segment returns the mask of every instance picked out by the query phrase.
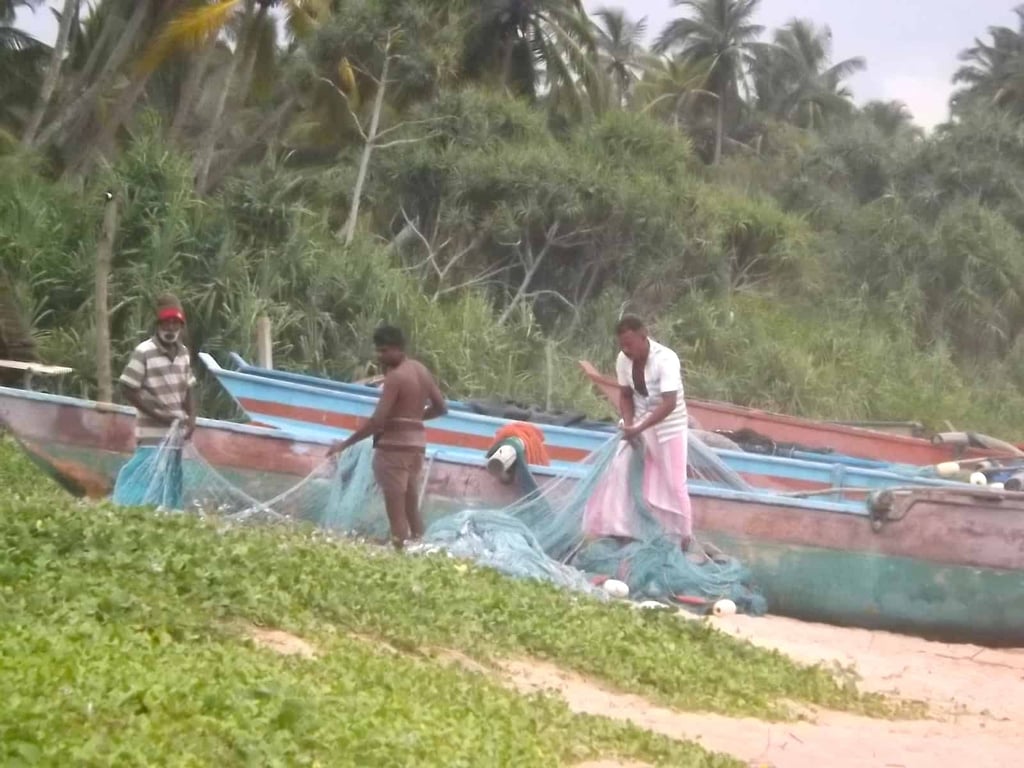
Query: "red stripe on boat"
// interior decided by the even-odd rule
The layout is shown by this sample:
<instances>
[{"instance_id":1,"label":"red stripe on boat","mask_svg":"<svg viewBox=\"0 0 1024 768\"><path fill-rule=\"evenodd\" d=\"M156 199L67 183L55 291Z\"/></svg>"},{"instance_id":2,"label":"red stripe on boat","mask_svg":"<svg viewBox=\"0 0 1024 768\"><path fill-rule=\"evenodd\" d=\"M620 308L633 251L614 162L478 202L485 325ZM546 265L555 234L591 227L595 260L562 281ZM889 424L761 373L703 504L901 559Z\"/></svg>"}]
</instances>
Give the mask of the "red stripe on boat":
<instances>
[{"instance_id":1,"label":"red stripe on boat","mask_svg":"<svg viewBox=\"0 0 1024 768\"><path fill-rule=\"evenodd\" d=\"M268 415L318 425L353 431L359 428L366 419L350 414L344 414L306 407L239 397L239 402L243 409L255 416ZM428 426L426 430L426 438L429 444L441 445L487 451L495 443L495 438L436 428ZM567 462L581 462L590 454L586 450L568 447L547 445L550 459Z\"/></svg>"}]
</instances>

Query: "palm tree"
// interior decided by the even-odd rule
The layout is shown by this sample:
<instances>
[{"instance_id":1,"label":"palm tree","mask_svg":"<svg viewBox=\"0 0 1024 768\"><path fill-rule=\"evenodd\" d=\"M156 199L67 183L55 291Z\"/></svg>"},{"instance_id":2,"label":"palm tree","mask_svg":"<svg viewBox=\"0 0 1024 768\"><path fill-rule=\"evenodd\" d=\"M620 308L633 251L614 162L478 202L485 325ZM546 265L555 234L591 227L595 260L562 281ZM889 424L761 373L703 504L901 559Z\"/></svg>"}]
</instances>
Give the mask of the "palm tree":
<instances>
[{"instance_id":1,"label":"palm tree","mask_svg":"<svg viewBox=\"0 0 1024 768\"><path fill-rule=\"evenodd\" d=\"M604 71L614 85L615 105L620 108L628 102L640 70L640 60L644 52L641 42L646 30L646 17L632 22L621 9L604 9L598 10L595 15L601 21L596 26L598 55Z\"/></svg>"},{"instance_id":2,"label":"palm tree","mask_svg":"<svg viewBox=\"0 0 1024 768\"><path fill-rule=\"evenodd\" d=\"M156 68L140 64L140 58L169 21L185 9L195 5L196 0L163 0L150 6L137 31L137 39L133 47L122 55L122 62L109 70L117 79L105 85L97 93L96 104L104 103L104 110L92 109L96 114L87 127L76 130L65 144L65 174L87 174L96 160L115 151L117 136L130 121L138 102L153 91L151 80ZM115 33L111 42L116 41L108 57L102 47L111 29L117 30L131 7L107 1L100 34L94 41L88 57L97 61L105 59L108 67L115 51L122 45ZM131 19L142 5L138 2L127 18Z\"/></svg>"},{"instance_id":3,"label":"palm tree","mask_svg":"<svg viewBox=\"0 0 1024 768\"><path fill-rule=\"evenodd\" d=\"M219 91L210 121L196 154L195 166L196 186L201 193L206 190L217 145L223 131L224 117L231 94L235 93L239 103L247 97L257 70L277 60L274 20L268 14L271 7L285 5L289 27L296 36L307 33L315 23L317 17L329 12L329 5L323 0L214 0L195 7L188 7L168 21L140 61L143 71L152 71L174 52L201 49L210 50L219 36L228 28L235 27L242 29ZM187 88L189 98L197 98L197 88ZM189 80L201 79L203 73L193 71Z\"/></svg>"},{"instance_id":4,"label":"palm tree","mask_svg":"<svg viewBox=\"0 0 1024 768\"><path fill-rule=\"evenodd\" d=\"M644 73L637 87L637 94L643 106L641 112L649 112L670 120L673 126L678 129L691 108L702 98L717 98L705 88L709 78L709 62L691 61L683 58L649 57L646 62Z\"/></svg>"},{"instance_id":5,"label":"palm tree","mask_svg":"<svg viewBox=\"0 0 1024 768\"><path fill-rule=\"evenodd\" d=\"M108 40L102 40L104 47L109 43L109 51L97 49L97 58L87 63L94 65L95 71L86 73L86 77L67 90L65 101L35 137L34 146L42 146L68 138L72 144L77 143L77 136L84 121L95 111L100 99L114 84L124 66L147 36L159 10L166 5L155 0L142 0L113 2L109 0L111 7L105 14L104 24L110 31Z\"/></svg>"},{"instance_id":6,"label":"palm tree","mask_svg":"<svg viewBox=\"0 0 1024 768\"><path fill-rule=\"evenodd\" d=\"M19 7L33 7L41 4L44 0L0 0L0 51L6 52L11 51L20 51L30 48L39 42L33 37L18 29L14 24Z\"/></svg>"},{"instance_id":7,"label":"palm tree","mask_svg":"<svg viewBox=\"0 0 1024 768\"><path fill-rule=\"evenodd\" d=\"M22 136L22 144L26 147L31 147L50 103L59 80L72 28L78 21L80 0L64 0L63 8L59 16L59 24L57 37L51 52L49 60L36 104Z\"/></svg>"},{"instance_id":8,"label":"palm tree","mask_svg":"<svg viewBox=\"0 0 1024 768\"><path fill-rule=\"evenodd\" d=\"M677 51L687 60L707 63L709 70L707 88L716 96L715 145L713 163L717 165L721 158L727 108L739 99L739 84L743 74L744 61L748 58L752 44L763 31L762 27L751 22L760 0L673 0L674 5L687 7L693 15L674 20L666 26L655 46L656 52Z\"/></svg>"},{"instance_id":9,"label":"palm tree","mask_svg":"<svg viewBox=\"0 0 1024 768\"><path fill-rule=\"evenodd\" d=\"M462 69L472 79L496 73L501 86L515 93L534 98L544 87L558 93L560 97L581 100L581 91L586 90L592 101L596 101L601 90L592 59L596 46L591 22L584 9L582 0L485 0L483 9L476 11L477 19L470 24ZM536 63L543 65L543 70L538 70Z\"/></svg>"},{"instance_id":10,"label":"palm tree","mask_svg":"<svg viewBox=\"0 0 1024 768\"><path fill-rule=\"evenodd\" d=\"M11 47L18 48L35 39L18 29L13 24L19 7L27 7L32 8L41 4L44 0L0 0L0 47L6 48Z\"/></svg>"},{"instance_id":11,"label":"palm tree","mask_svg":"<svg viewBox=\"0 0 1024 768\"><path fill-rule=\"evenodd\" d=\"M14 23L18 7L31 7L39 4L42 0L0 0L0 70L3 74L0 78L0 129L17 130L27 122L28 114L38 89L48 48L36 39L15 27Z\"/></svg>"},{"instance_id":12,"label":"palm tree","mask_svg":"<svg viewBox=\"0 0 1024 768\"><path fill-rule=\"evenodd\" d=\"M917 138L923 135L921 128L914 124L912 114L904 102L896 100L886 101L874 100L864 105L861 112L885 138L895 138L901 136Z\"/></svg>"},{"instance_id":13,"label":"palm tree","mask_svg":"<svg viewBox=\"0 0 1024 768\"><path fill-rule=\"evenodd\" d=\"M958 58L966 64L953 75L953 82L963 86L954 93L951 99L951 106L954 111L963 111L972 103L979 101L1018 113L1024 112L1024 4L1013 9L1018 18L1017 30L1006 27L990 27L988 31L991 38L991 44L976 38L974 46L960 53Z\"/></svg>"},{"instance_id":14,"label":"palm tree","mask_svg":"<svg viewBox=\"0 0 1024 768\"><path fill-rule=\"evenodd\" d=\"M832 34L828 26L818 27L806 20L794 19L781 29L775 31L773 44L756 45L752 68L758 105L763 111L807 129L819 128L834 116L852 113L851 93L842 83L846 78L866 68L866 61L861 57L854 57L831 65Z\"/></svg>"}]
</instances>

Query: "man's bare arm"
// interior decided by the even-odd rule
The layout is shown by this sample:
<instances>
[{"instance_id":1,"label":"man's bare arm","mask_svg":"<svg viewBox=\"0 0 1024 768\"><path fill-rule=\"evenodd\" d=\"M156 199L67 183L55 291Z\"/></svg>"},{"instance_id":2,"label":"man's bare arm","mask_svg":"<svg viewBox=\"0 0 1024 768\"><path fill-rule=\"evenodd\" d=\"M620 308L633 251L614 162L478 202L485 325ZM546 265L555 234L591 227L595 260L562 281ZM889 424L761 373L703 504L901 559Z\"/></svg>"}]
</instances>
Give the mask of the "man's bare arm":
<instances>
[{"instance_id":1,"label":"man's bare arm","mask_svg":"<svg viewBox=\"0 0 1024 768\"><path fill-rule=\"evenodd\" d=\"M184 435L185 439L190 439L195 430L198 407L194 387L189 387L186 393L185 406L185 410L187 417L187 423Z\"/></svg>"},{"instance_id":2,"label":"man's bare arm","mask_svg":"<svg viewBox=\"0 0 1024 768\"><path fill-rule=\"evenodd\" d=\"M398 396L398 387L395 377L390 373L385 376L379 401L374 412L368 421L345 440L334 442L327 455L332 455L345 450L368 437L381 431L390 417Z\"/></svg>"},{"instance_id":3,"label":"man's bare arm","mask_svg":"<svg viewBox=\"0 0 1024 768\"><path fill-rule=\"evenodd\" d=\"M429 372L425 372L428 382L428 398L429 402L424 411L423 417L424 421L443 416L448 413L448 408L445 400L434 378Z\"/></svg>"}]
</instances>

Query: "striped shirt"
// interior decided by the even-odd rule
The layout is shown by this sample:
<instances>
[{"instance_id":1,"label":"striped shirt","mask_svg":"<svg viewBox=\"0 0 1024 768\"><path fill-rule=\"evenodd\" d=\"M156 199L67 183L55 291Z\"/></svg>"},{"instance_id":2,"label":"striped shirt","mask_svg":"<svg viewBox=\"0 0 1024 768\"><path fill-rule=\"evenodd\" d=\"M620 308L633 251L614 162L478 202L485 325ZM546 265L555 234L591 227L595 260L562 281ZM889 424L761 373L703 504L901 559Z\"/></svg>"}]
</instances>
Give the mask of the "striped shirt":
<instances>
[{"instance_id":1,"label":"striped shirt","mask_svg":"<svg viewBox=\"0 0 1024 768\"><path fill-rule=\"evenodd\" d=\"M650 339L649 353L643 369L647 392L646 396L635 389L633 378L633 361L620 351L616 363L617 381L620 387L630 389L633 396L636 424L661 404L662 393L677 392L676 407L665 419L653 427L660 443L680 434L685 434L688 424L687 412L684 396L682 367L678 356L672 350Z\"/></svg>"},{"instance_id":2,"label":"striped shirt","mask_svg":"<svg viewBox=\"0 0 1024 768\"><path fill-rule=\"evenodd\" d=\"M187 417L186 404L188 392L197 383L191 369L189 350L184 345L178 344L173 357L151 337L135 348L119 380L122 385L138 391L143 402L159 413L165 414L172 418L183 420ZM156 421L143 412L137 412L136 437L138 445L158 445L167 435L169 426Z\"/></svg>"}]
</instances>

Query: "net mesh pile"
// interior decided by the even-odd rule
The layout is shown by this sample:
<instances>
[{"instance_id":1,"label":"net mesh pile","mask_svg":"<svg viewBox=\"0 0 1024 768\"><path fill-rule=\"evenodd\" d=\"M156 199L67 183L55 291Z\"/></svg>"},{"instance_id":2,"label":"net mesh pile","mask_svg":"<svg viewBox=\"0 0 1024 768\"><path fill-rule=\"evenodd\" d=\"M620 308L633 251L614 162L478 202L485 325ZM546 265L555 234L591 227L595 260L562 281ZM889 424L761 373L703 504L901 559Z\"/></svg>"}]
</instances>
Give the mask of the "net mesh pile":
<instances>
[{"instance_id":1,"label":"net mesh pile","mask_svg":"<svg viewBox=\"0 0 1024 768\"><path fill-rule=\"evenodd\" d=\"M570 589L603 597L607 594L595 584L605 577L626 582L632 599L650 599L671 603L683 597L690 603L730 598L741 612L759 615L767 609L763 597L750 586L750 574L738 560L721 554L711 557L681 551L678 539L666 536L641 496L644 452L634 449L630 465L634 540L588 539L583 528L586 505L608 467L624 446L616 437L590 456L576 477L555 474L537 479L520 463L514 476L518 500L500 509L467 509L460 499L443 498L428 492L430 473L441 469L428 459L421 494L427 530L419 552L444 551L455 557L471 559L513 577L539 579ZM139 451L120 472L113 496L114 503L155 507L210 515L234 522L307 522L335 534L384 542L388 538L388 527L382 498L372 474L372 448L366 440L333 459L325 460L303 479L213 467L175 428L160 446ZM693 435L689 444L690 477L737 489L746 489L746 483ZM513 438L509 442L525 460L524 446Z\"/></svg>"}]
</instances>

